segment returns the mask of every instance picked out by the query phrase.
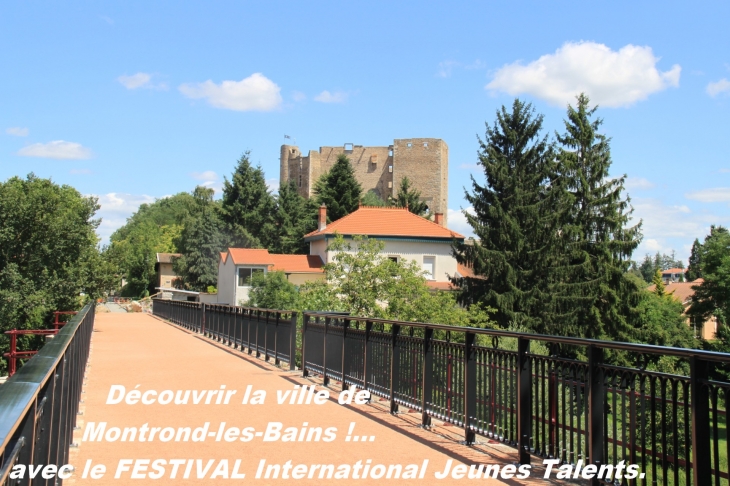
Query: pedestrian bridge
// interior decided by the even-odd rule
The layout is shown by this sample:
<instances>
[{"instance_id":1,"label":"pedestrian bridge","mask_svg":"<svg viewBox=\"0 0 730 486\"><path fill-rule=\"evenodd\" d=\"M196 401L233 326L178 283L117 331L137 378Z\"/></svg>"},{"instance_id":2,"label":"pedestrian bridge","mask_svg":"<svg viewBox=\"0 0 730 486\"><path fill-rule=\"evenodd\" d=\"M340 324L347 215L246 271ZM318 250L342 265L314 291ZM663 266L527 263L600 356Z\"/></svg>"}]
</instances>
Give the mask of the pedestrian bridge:
<instances>
[{"instance_id":1,"label":"pedestrian bridge","mask_svg":"<svg viewBox=\"0 0 730 486\"><path fill-rule=\"evenodd\" d=\"M477 479L488 484L563 484L567 474L587 484L585 471L602 471L619 484L728 484L724 396L730 385L709 380L710 364L730 362L729 356L687 350L359 318L334 314L287 312L156 300L153 313L99 313L88 306L6 384L0 387L0 480L25 474L19 484L61 484L47 464L74 466L59 471L64 483L139 484L187 481L217 485L220 481L253 481L262 484L322 484L373 484L384 481L424 484L462 484ZM605 350L674 355L691 362L691 376L662 375L642 368L624 368L603 363ZM561 346L586 346L587 362L561 357ZM550 353L530 352L540 341Z\"/></svg>"}]
</instances>

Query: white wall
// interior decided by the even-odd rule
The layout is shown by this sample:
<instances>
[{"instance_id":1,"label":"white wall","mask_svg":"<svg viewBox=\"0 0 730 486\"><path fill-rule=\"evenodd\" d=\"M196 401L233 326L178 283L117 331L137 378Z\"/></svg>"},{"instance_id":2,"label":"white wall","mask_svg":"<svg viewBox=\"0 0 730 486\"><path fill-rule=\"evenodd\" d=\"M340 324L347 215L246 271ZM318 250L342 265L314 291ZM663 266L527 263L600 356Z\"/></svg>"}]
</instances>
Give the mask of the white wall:
<instances>
[{"instance_id":1,"label":"white wall","mask_svg":"<svg viewBox=\"0 0 730 486\"><path fill-rule=\"evenodd\" d=\"M259 268L266 272L268 271L268 267L259 265L251 265L241 264L235 266L234 277L235 294L235 298L233 302L230 303L233 305L244 305L249 298L249 294L250 286L238 286L238 268L244 267L251 268Z\"/></svg>"},{"instance_id":2,"label":"white wall","mask_svg":"<svg viewBox=\"0 0 730 486\"><path fill-rule=\"evenodd\" d=\"M218 302L225 304L234 304L235 300L235 293L237 281L235 265L231 256L229 255L224 265L222 258L219 262L218 279L217 287L218 293Z\"/></svg>"},{"instance_id":3,"label":"white wall","mask_svg":"<svg viewBox=\"0 0 730 486\"><path fill-rule=\"evenodd\" d=\"M449 281L449 276L453 277L457 269L457 264L456 259L452 256L451 242L419 242L403 241L381 240L385 242L383 256L396 256L400 259L415 260L421 269L424 256L431 256L435 258L434 280L440 282L445 282ZM315 250L313 244L310 252L312 255ZM334 254L327 252L329 259ZM352 239L347 241L354 246Z\"/></svg>"}]
</instances>

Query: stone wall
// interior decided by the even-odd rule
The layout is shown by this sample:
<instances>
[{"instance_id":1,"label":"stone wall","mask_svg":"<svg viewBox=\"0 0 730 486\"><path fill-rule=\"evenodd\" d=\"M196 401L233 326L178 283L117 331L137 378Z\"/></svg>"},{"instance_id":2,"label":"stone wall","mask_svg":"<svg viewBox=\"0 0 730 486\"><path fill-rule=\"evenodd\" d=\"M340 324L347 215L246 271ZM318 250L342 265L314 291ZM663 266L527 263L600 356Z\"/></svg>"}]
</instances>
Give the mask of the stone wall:
<instances>
[{"instance_id":1,"label":"stone wall","mask_svg":"<svg viewBox=\"0 0 730 486\"><path fill-rule=\"evenodd\" d=\"M432 213L439 212L444 214L444 224L446 224L448 193L448 146L443 140L431 138L416 138L412 139L396 139L391 146L369 147L347 144L337 147L320 147L319 151L310 151L308 155L302 155L298 147L289 145L282 145L280 161L281 165L280 181L292 180L298 188L300 194L305 197L312 197L315 183L323 173L329 171L336 161L339 154L345 153L351 161L357 180L362 184L364 192L373 190L384 200L395 195L403 177L407 176L415 188L421 191L422 200L426 201Z\"/></svg>"}]
</instances>

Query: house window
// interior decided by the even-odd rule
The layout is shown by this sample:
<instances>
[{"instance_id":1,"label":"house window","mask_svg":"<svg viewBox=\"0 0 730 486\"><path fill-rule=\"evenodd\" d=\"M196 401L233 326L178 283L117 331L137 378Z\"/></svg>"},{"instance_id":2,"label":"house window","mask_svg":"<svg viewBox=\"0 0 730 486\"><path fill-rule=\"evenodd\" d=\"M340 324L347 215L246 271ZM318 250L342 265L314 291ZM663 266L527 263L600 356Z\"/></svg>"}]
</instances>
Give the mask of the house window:
<instances>
[{"instance_id":1,"label":"house window","mask_svg":"<svg viewBox=\"0 0 730 486\"><path fill-rule=\"evenodd\" d=\"M435 256L423 256L423 266L422 268L424 273L424 277L429 280L434 280L435 270Z\"/></svg>"},{"instance_id":2,"label":"house window","mask_svg":"<svg viewBox=\"0 0 730 486\"><path fill-rule=\"evenodd\" d=\"M253 275L263 273L264 270L261 268L249 268L246 267L238 269L238 286L242 287L251 285L251 279Z\"/></svg>"},{"instance_id":3,"label":"house window","mask_svg":"<svg viewBox=\"0 0 730 486\"><path fill-rule=\"evenodd\" d=\"M392 256L388 256L388 259L396 263L399 261L399 257L398 256L394 256L390 255Z\"/></svg>"}]
</instances>

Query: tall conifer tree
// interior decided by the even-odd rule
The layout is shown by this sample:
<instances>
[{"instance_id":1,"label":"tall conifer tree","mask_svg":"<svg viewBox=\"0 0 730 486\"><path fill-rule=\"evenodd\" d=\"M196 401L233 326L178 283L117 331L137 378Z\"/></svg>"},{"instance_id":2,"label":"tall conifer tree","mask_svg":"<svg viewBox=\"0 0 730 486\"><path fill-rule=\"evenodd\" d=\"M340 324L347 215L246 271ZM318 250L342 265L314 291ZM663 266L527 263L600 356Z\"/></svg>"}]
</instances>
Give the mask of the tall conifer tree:
<instances>
[{"instance_id":1,"label":"tall conifer tree","mask_svg":"<svg viewBox=\"0 0 730 486\"><path fill-rule=\"evenodd\" d=\"M548 287L551 268L556 265L553 243L561 207L559 182L555 173L556 167L553 148L541 131L543 117L535 114L530 104L515 100L510 112L504 106L497 113L497 120L493 126L487 124L485 139L480 141L479 163L484 169L486 184L481 186L472 176L472 192L466 192L466 199L473 206L474 214L464 213L477 238L473 245L455 244L454 251L458 262L472 265L476 278L462 278L458 283L462 289L459 297L462 303L469 304L480 302L497 310L494 317L500 327L520 326L540 332L548 331L547 325L552 319L554 297Z\"/></svg>"},{"instance_id":2,"label":"tall conifer tree","mask_svg":"<svg viewBox=\"0 0 730 486\"><path fill-rule=\"evenodd\" d=\"M315 184L314 191L318 205L326 204L328 218L332 221L339 219L358 209L362 193L362 187L355 177L354 171L348 158L344 153L339 155L336 162L329 172L323 174Z\"/></svg>"},{"instance_id":3,"label":"tall conifer tree","mask_svg":"<svg viewBox=\"0 0 730 486\"><path fill-rule=\"evenodd\" d=\"M272 253L295 254L308 254L310 245L304 241L303 236L317 228L317 205L312 199L306 199L298 194L294 181L280 184L279 192L276 198L276 205L273 218L275 230L275 236L269 249Z\"/></svg>"},{"instance_id":4,"label":"tall conifer tree","mask_svg":"<svg viewBox=\"0 0 730 486\"><path fill-rule=\"evenodd\" d=\"M267 187L263 171L260 166L254 168L249 161L249 152L245 152L240 158L230 181L226 178L223 185L223 194L221 206L221 217L234 241L234 245L247 248L266 248L271 242L274 233L272 221L272 216L274 209L274 199Z\"/></svg>"},{"instance_id":5,"label":"tall conifer tree","mask_svg":"<svg viewBox=\"0 0 730 486\"><path fill-rule=\"evenodd\" d=\"M396 197L391 201L394 206L406 208L412 213L421 216L426 217L428 208L427 203L421 200L421 192L412 186L411 182L408 177L402 177Z\"/></svg>"},{"instance_id":6,"label":"tall conifer tree","mask_svg":"<svg viewBox=\"0 0 730 486\"><path fill-rule=\"evenodd\" d=\"M632 307L638 303L638 288L624 276L630 265L631 254L641 241L640 224L628 226L632 210L629 199L623 195L625 177L609 178L611 160L609 138L598 132L603 120L594 116L597 107L589 108L590 99L584 94L577 96L577 107L568 106L564 135L557 134L557 140L561 146L558 156L563 179L572 200L570 210L565 212L561 236L570 260L570 271L555 283L566 297L562 300L564 307L576 310L566 317L557 333L568 335L598 338L628 339L628 320Z\"/></svg>"}]
</instances>

